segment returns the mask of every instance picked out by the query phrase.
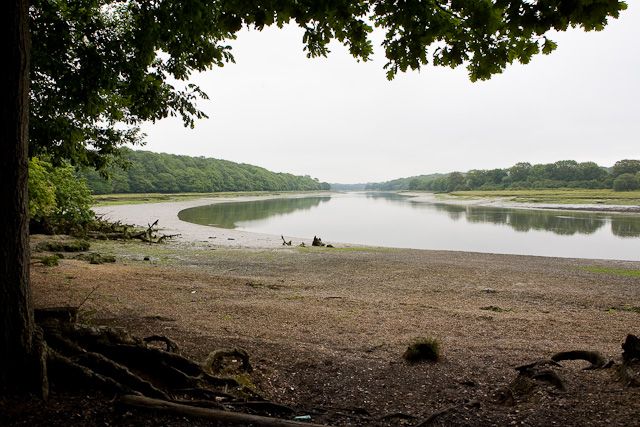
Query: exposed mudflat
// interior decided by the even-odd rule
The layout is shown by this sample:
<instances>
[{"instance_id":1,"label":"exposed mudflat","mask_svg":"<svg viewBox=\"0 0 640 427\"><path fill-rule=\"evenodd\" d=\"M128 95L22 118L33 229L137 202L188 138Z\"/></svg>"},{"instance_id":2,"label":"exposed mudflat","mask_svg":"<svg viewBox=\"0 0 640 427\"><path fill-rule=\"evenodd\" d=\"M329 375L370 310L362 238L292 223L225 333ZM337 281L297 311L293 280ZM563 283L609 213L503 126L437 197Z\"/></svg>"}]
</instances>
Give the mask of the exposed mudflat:
<instances>
[{"instance_id":1,"label":"exposed mudflat","mask_svg":"<svg viewBox=\"0 0 640 427\"><path fill-rule=\"evenodd\" d=\"M628 333L640 334L640 278L624 276L618 270L640 270L639 262L601 261L455 252L366 248L283 248L277 239L260 241L254 248L228 248L229 243L250 246L237 231L215 231L216 239L185 240L163 245L109 242L93 242L92 250L116 255L116 264L93 265L65 258L58 267L32 267L33 290L36 306L77 305L93 292L82 308L86 322L123 326L140 335L164 334L176 340L188 355L201 359L214 348L241 347L248 351L256 368L252 381L271 399L295 407L299 414L310 414L315 422L337 425L416 425L438 411L445 410L431 425L627 425L637 425L640 418L640 389L627 388L617 381L614 369L584 371L587 362L565 362L555 371L565 380L566 392L539 381L529 388L515 387L516 367L569 349L599 350L605 357L620 361L621 345ZM401 357L409 342L420 335L441 341L441 362L409 365ZM87 415L80 406L77 422L90 424L110 414ZM160 204L146 207L145 224L151 210L161 215ZM161 224L173 232L171 218L159 216ZM159 423L193 425L180 418ZM43 411L55 425L56 414ZM605 273L586 270L595 266ZM503 399L508 392L514 399Z\"/></svg>"},{"instance_id":2,"label":"exposed mudflat","mask_svg":"<svg viewBox=\"0 0 640 427\"><path fill-rule=\"evenodd\" d=\"M477 206L501 208L553 210L576 211L607 212L636 213L640 212L640 206L634 205L600 204L602 203L556 203L538 202L540 203L513 201L511 197L475 197L467 198L442 194L436 194L425 192L414 192L406 191L401 194L413 197L415 201L452 204L467 206Z\"/></svg>"}]
</instances>

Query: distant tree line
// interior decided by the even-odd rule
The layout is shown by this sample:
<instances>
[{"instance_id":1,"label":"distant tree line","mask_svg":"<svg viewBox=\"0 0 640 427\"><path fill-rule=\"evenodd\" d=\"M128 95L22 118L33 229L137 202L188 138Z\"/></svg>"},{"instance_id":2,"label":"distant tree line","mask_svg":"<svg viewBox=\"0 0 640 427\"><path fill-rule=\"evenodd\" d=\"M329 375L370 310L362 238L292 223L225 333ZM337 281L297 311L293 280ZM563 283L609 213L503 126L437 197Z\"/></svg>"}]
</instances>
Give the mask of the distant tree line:
<instances>
[{"instance_id":1,"label":"distant tree line","mask_svg":"<svg viewBox=\"0 0 640 427\"><path fill-rule=\"evenodd\" d=\"M459 172L452 172L448 174L440 174L424 175L398 179L380 183L371 183L366 186L366 190L416 190L440 192L447 192L469 190L537 189L570 188L582 188L601 189L612 188L617 191L628 191L640 188L640 160L633 160L627 159L616 162L612 168L602 167L593 162L585 162L579 163L572 160L564 160L548 164L533 164L522 162L505 169L477 170L471 170L465 173Z\"/></svg>"},{"instance_id":2,"label":"distant tree line","mask_svg":"<svg viewBox=\"0 0 640 427\"><path fill-rule=\"evenodd\" d=\"M254 191L305 191L330 189L330 185L308 176L301 176L285 173L275 173L263 168L247 164L240 164L225 160L132 150L127 150L123 153L124 167L113 166L107 170L108 180L93 170L82 170L82 174L94 194L127 193L162 193L195 192Z\"/></svg>"}]
</instances>

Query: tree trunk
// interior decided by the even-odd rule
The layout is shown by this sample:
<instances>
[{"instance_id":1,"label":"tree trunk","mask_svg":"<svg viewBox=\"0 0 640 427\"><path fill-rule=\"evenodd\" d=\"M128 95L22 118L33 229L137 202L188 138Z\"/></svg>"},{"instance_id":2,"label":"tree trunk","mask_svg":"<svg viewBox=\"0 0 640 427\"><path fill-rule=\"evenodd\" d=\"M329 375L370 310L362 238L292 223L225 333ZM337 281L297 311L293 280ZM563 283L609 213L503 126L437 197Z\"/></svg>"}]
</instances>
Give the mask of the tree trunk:
<instances>
[{"instance_id":1,"label":"tree trunk","mask_svg":"<svg viewBox=\"0 0 640 427\"><path fill-rule=\"evenodd\" d=\"M0 81L0 198L2 202L3 217L0 221L0 389L4 392L41 391L42 380L46 378L41 361L42 343L35 331L29 280L29 253L27 185L28 169L29 64L30 42L28 24L28 0L10 0L3 4L0 20L0 31L2 42L0 57L4 59L4 76Z\"/></svg>"}]
</instances>

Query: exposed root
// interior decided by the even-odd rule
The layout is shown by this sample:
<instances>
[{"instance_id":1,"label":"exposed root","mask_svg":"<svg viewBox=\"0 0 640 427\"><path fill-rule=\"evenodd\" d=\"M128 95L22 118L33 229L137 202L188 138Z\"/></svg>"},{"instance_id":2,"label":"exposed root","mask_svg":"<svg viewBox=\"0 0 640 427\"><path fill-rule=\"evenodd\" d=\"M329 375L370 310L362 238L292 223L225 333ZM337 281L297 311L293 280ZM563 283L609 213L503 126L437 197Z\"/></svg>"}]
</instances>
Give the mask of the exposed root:
<instances>
[{"instance_id":1,"label":"exposed root","mask_svg":"<svg viewBox=\"0 0 640 427\"><path fill-rule=\"evenodd\" d=\"M225 371L230 361L236 362L240 362L239 370L242 372L252 372L252 367L249 360L249 355L245 350L237 348L231 349L221 349L210 353L202 364L204 370L213 374L218 374Z\"/></svg>"},{"instance_id":2,"label":"exposed root","mask_svg":"<svg viewBox=\"0 0 640 427\"><path fill-rule=\"evenodd\" d=\"M595 351L573 350L575 351L567 351L554 354L551 359L556 362L567 360L584 360L589 362L592 364L584 369L586 370L601 369L612 367L613 361L605 359L599 352Z\"/></svg>"},{"instance_id":3,"label":"exposed root","mask_svg":"<svg viewBox=\"0 0 640 427\"><path fill-rule=\"evenodd\" d=\"M211 417L229 422L252 422L264 425L301 425L283 420L271 418L250 418L256 415L240 414L231 411L238 409L254 413L273 415L292 415L293 409L269 401L231 377L215 376L225 369L224 358L240 361L241 372L251 372L251 366L246 351L239 349L224 350L212 352L204 363L199 363L177 353L178 347L174 341L164 336L156 335L142 339L132 336L122 329L105 327L94 327L76 323L78 309L67 307L40 310L36 310L36 318L41 328L49 377L53 383L72 388L98 389L110 393L129 396L129 405L134 406L156 405L189 415ZM165 344L166 350L150 347L149 343L160 342ZM144 400L131 401L134 395ZM201 411L217 411L215 416L210 412Z\"/></svg>"},{"instance_id":4,"label":"exposed root","mask_svg":"<svg viewBox=\"0 0 640 427\"><path fill-rule=\"evenodd\" d=\"M165 336L157 335L153 335L143 339L144 343L159 342L157 341L164 342L166 346L166 351L169 352L175 353L179 352L179 348L176 342L172 340Z\"/></svg>"},{"instance_id":5,"label":"exposed root","mask_svg":"<svg viewBox=\"0 0 640 427\"><path fill-rule=\"evenodd\" d=\"M122 406L131 407L142 408L155 411L164 412L186 416L194 416L225 423L247 425L247 424L264 426L303 427L318 427L319 425L306 422L302 422L292 421L236 412L223 411L214 409L190 406L162 400L152 399L140 396L123 396L119 402Z\"/></svg>"}]
</instances>

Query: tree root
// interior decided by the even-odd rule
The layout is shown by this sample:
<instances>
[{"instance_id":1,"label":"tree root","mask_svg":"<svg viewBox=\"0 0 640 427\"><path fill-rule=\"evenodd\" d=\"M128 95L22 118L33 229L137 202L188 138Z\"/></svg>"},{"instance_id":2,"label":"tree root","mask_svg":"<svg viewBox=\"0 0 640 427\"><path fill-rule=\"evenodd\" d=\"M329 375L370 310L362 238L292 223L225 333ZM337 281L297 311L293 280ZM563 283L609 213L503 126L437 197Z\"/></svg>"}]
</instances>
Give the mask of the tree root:
<instances>
[{"instance_id":1,"label":"tree root","mask_svg":"<svg viewBox=\"0 0 640 427\"><path fill-rule=\"evenodd\" d=\"M166 346L166 351L168 352L175 353L179 352L179 348L176 342L172 340L165 336L156 335L152 335L143 339L144 343L158 342L156 341L164 342Z\"/></svg>"},{"instance_id":2,"label":"tree root","mask_svg":"<svg viewBox=\"0 0 640 427\"><path fill-rule=\"evenodd\" d=\"M209 354L203 363L203 368L208 372L215 374L222 373L225 369L227 364L224 362L228 359L239 360L241 364L238 369L242 372L252 372L252 367L250 363L248 354L245 350L237 348L231 349L223 349L214 351Z\"/></svg>"},{"instance_id":3,"label":"tree root","mask_svg":"<svg viewBox=\"0 0 640 427\"><path fill-rule=\"evenodd\" d=\"M221 422L246 425L247 424L252 424L264 426L301 427L318 427L321 425L304 422L299 422L242 413L232 412L186 405L155 399L148 398L141 396L137 396L125 395L118 402L125 407L131 407L142 408L155 411L164 412L186 416L194 416Z\"/></svg>"},{"instance_id":4,"label":"tree root","mask_svg":"<svg viewBox=\"0 0 640 427\"><path fill-rule=\"evenodd\" d=\"M595 351L573 350L575 351L569 351L557 353L550 359L556 362L567 360L584 360L589 362L592 364L584 369L586 370L601 369L610 368L613 364L613 360L606 360L599 352Z\"/></svg>"},{"instance_id":5,"label":"tree root","mask_svg":"<svg viewBox=\"0 0 640 427\"><path fill-rule=\"evenodd\" d=\"M65 307L37 310L36 317L42 330L42 340L49 376L53 383L73 388L99 389L105 392L128 396L130 406L159 405L159 409L200 416L232 422L258 422L262 425L303 425L275 418L250 418L257 416L232 412L237 409L248 412L272 415L292 415L293 409L267 400L232 377L215 376L224 369L223 359L230 357L240 361L242 372L251 372L251 366L247 352L240 349L213 351L203 363L199 363L177 353L178 345L166 336L154 335L142 339L132 336L122 329L105 327L94 327L76 323L77 309ZM148 346L155 342L165 343L166 350ZM131 400L136 396L142 400Z\"/></svg>"}]
</instances>

